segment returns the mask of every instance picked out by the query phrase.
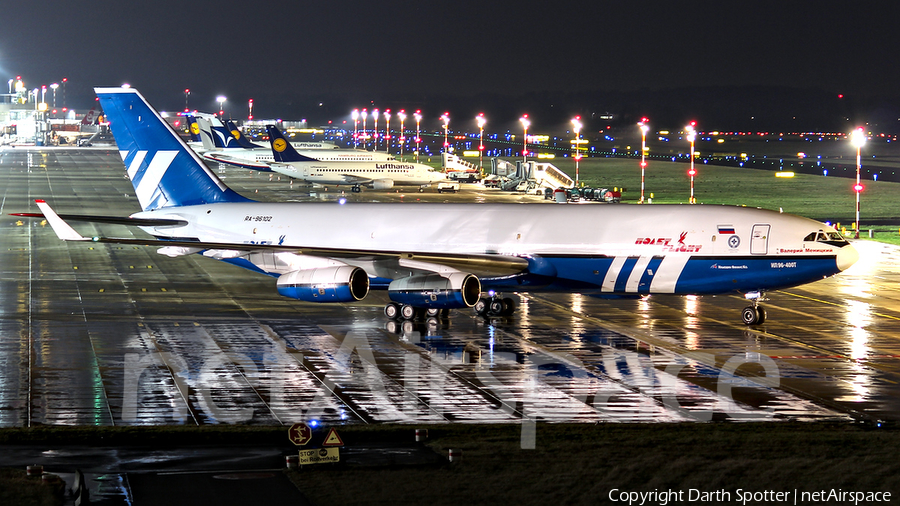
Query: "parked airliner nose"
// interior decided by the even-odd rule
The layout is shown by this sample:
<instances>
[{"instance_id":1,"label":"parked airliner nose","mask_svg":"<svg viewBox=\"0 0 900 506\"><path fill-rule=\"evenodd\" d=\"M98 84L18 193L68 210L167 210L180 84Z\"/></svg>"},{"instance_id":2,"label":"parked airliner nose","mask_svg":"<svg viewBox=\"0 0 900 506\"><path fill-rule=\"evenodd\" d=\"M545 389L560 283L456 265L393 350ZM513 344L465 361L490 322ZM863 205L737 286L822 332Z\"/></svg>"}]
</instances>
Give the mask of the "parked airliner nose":
<instances>
[{"instance_id":1,"label":"parked airliner nose","mask_svg":"<svg viewBox=\"0 0 900 506\"><path fill-rule=\"evenodd\" d=\"M836 260L837 268L842 271L847 269L857 262L859 258L859 253L853 246L848 244L842 247L838 252Z\"/></svg>"}]
</instances>

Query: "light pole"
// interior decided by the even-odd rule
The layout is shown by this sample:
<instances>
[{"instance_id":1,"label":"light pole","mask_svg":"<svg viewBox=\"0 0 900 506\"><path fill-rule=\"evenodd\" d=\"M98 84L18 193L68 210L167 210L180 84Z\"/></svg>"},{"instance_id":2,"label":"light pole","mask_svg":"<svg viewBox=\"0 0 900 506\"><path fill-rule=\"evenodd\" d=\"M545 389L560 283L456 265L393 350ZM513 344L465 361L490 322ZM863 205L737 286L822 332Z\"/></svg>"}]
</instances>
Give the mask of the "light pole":
<instances>
[{"instance_id":1,"label":"light pole","mask_svg":"<svg viewBox=\"0 0 900 506\"><path fill-rule=\"evenodd\" d=\"M248 102L249 111L248 120L252 120L253 118L252 110L253 106L253 100L251 97Z\"/></svg>"},{"instance_id":2,"label":"light pole","mask_svg":"<svg viewBox=\"0 0 900 506\"><path fill-rule=\"evenodd\" d=\"M449 117L449 113L445 112L440 118L443 123L444 137L444 153L448 152L449 145L448 140L448 127L450 118Z\"/></svg>"},{"instance_id":3,"label":"light pole","mask_svg":"<svg viewBox=\"0 0 900 506\"><path fill-rule=\"evenodd\" d=\"M54 118L56 115L56 92L60 85L57 83L52 83L50 86L53 92L53 112Z\"/></svg>"},{"instance_id":4,"label":"light pole","mask_svg":"<svg viewBox=\"0 0 900 506\"><path fill-rule=\"evenodd\" d=\"M479 147L479 167L481 172L483 172L483 157L484 149L483 138L484 126L486 123L486 118L484 117L484 113L478 113L480 114L475 118L479 128L479 136L480 140Z\"/></svg>"},{"instance_id":5,"label":"light pole","mask_svg":"<svg viewBox=\"0 0 900 506\"><path fill-rule=\"evenodd\" d=\"M641 188L640 203L644 203L645 181L645 173L646 163L645 159L646 149L646 135L649 130L647 123L649 121L647 118L643 118L638 124L642 135L641 154Z\"/></svg>"},{"instance_id":6,"label":"light pole","mask_svg":"<svg viewBox=\"0 0 900 506\"><path fill-rule=\"evenodd\" d=\"M852 132L851 137L851 142L853 146L857 148L856 163L856 184L854 188L856 195L856 210L855 233L855 238L859 238L860 204L860 194L863 189L863 187L860 182L861 162L861 147L866 143L866 136L862 127L859 127Z\"/></svg>"},{"instance_id":7,"label":"light pole","mask_svg":"<svg viewBox=\"0 0 900 506\"><path fill-rule=\"evenodd\" d=\"M220 118L224 118L224 103L225 103L227 99L224 95L220 95L216 97L216 101L218 102L220 107L220 111L219 114Z\"/></svg>"},{"instance_id":8,"label":"light pole","mask_svg":"<svg viewBox=\"0 0 900 506\"><path fill-rule=\"evenodd\" d=\"M10 78L8 81L8 85L9 91L8 89L8 94L12 95L12 85L14 81L14 79Z\"/></svg>"},{"instance_id":9,"label":"light pole","mask_svg":"<svg viewBox=\"0 0 900 506\"><path fill-rule=\"evenodd\" d=\"M389 145L391 136L390 135L390 129L389 129L391 114L390 109L386 109L384 112L385 122L385 135L386 153L389 153Z\"/></svg>"},{"instance_id":10,"label":"light pole","mask_svg":"<svg viewBox=\"0 0 900 506\"><path fill-rule=\"evenodd\" d=\"M359 111L358 109L354 109L351 114L351 116L354 122L354 133L353 137L354 149L358 148L357 147L358 135L358 129Z\"/></svg>"},{"instance_id":11,"label":"light pole","mask_svg":"<svg viewBox=\"0 0 900 506\"><path fill-rule=\"evenodd\" d=\"M373 152L378 150L377 142L378 132L377 122L378 124L379 109L375 108L372 112L373 122Z\"/></svg>"},{"instance_id":12,"label":"light pole","mask_svg":"<svg viewBox=\"0 0 900 506\"><path fill-rule=\"evenodd\" d=\"M184 91L185 99L185 106L184 110L185 112L189 111L188 100L188 99L190 95L190 91L189 89L185 89Z\"/></svg>"},{"instance_id":13,"label":"light pole","mask_svg":"<svg viewBox=\"0 0 900 506\"><path fill-rule=\"evenodd\" d=\"M576 176L575 180L576 188L579 183L579 163L581 158L580 141L580 131L583 126L580 120L580 116L577 116L571 120L571 121L575 135L574 145L575 153L574 157L575 159Z\"/></svg>"},{"instance_id":14,"label":"light pole","mask_svg":"<svg viewBox=\"0 0 900 506\"><path fill-rule=\"evenodd\" d=\"M406 139L405 136L404 124L407 116L405 110L401 109L397 114L401 124L400 127L400 134L399 138L400 148L400 153L401 161L403 161L403 157L404 145Z\"/></svg>"},{"instance_id":15,"label":"light pole","mask_svg":"<svg viewBox=\"0 0 900 506\"><path fill-rule=\"evenodd\" d=\"M527 130L530 125L530 121L527 114L520 118L520 122L522 123L524 132L523 135L523 163L527 161Z\"/></svg>"},{"instance_id":16,"label":"light pole","mask_svg":"<svg viewBox=\"0 0 900 506\"><path fill-rule=\"evenodd\" d=\"M684 128L687 134L687 139L690 143L690 168L688 173L690 176L691 185L690 192L690 204L695 204L694 189L694 178L696 174L696 171L694 167L694 145L696 134L694 128L695 122L692 122Z\"/></svg>"},{"instance_id":17,"label":"light pole","mask_svg":"<svg viewBox=\"0 0 900 506\"><path fill-rule=\"evenodd\" d=\"M415 142L416 146L415 157L417 164L419 161L419 146L421 141L420 134L420 124L422 117L421 110L416 110L414 116L416 123L416 135Z\"/></svg>"},{"instance_id":18,"label":"light pole","mask_svg":"<svg viewBox=\"0 0 900 506\"><path fill-rule=\"evenodd\" d=\"M367 109L364 108L361 112L361 116L363 124L362 125L362 134L364 142L364 149L368 150L367 149L367 141L366 126L367 118L368 112L367 114Z\"/></svg>"}]
</instances>

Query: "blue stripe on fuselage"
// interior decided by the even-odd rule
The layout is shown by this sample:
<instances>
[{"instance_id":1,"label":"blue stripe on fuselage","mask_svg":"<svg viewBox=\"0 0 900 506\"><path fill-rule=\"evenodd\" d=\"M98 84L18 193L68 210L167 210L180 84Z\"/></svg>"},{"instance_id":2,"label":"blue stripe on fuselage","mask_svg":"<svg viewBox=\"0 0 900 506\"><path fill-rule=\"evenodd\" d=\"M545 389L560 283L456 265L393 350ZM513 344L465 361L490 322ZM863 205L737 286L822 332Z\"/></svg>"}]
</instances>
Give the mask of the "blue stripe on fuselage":
<instances>
[{"instance_id":1,"label":"blue stripe on fuselage","mask_svg":"<svg viewBox=\"0 0 900 506\"><path fill-rule=\"evenodd\" d=\"M654 255L645 269L641 277L638 288L638 293L650 293L650 287L654 277L658 271L659 267L662 262L664 257L660 256L655 256Z\"/></svg>"},{"instance_id":2,"label":"blue stripe on fuselage","mask_svg":"<svg viewBox=\"0 0 900 506\"><path fill-rule=\"evenodd\" d=\"M614 293L625 292L626 288L627 282L639 258L640 257L628 257L625 261L616 279L614 289Z\"/></svg>"},{"instance_id":3,"label":"blue stripe on fuselage","mask_svg":"<svg viewBox=\"0 0 900 506\"><path fill-rule=\"evenodd\" d=\"M834 255L799 257L780 256L708 257L692 257L678 276L674 294L711 294L735 291L742 292L777 289L815 281L839 272ZM586 293L599 292L604 278L613 261L612 257L587 256L583 257L541 257L546 266L556 270L556 277L525 272L510 276L481 278L483 290L510 291L580 291ZM642 275L636 293L650 293L651 282L658 273L663 260L661 255L652 258ZM628 258L616 279L615 293L625 293L625 284L638 259Z\"/></svg>"}]
</instances>

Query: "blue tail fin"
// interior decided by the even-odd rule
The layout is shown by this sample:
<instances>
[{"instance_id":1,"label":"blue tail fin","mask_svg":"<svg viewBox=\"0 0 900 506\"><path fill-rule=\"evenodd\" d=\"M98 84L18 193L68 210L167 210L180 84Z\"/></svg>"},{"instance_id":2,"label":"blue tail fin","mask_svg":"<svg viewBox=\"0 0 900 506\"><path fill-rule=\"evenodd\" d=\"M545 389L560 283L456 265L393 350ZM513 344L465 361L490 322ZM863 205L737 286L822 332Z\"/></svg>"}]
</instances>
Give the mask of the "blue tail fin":
<instances>
[{"instance_id":1,"label":"blue tail fin","mask_svg":"<svg viewBox=\"0 0 900 506\"><path fill-rule=\"evenodd\" d=\"M236 126L233 121L227 120L225 123L227 128L230 132L240 147L247 149L257 149L265 147L252 142L247 139L240 131Z\"/></svg>"},{"instance_id":2,"label":"blue tail fin","mask_svg":"<svg viewBox=\"0 0 900 506\"><path fill-rule=\"evenodd\" d=\"M110 123L110 127L143 210L224 202L246 202L250 201L227 187L180 138L177 134L134 88L94 88Z\"/></svg>"},{"instance_id":3,"label":"blue tail fin","mask_svg":"<svg viewBox=\"0 0 900 506\"><path fill-rule=\"evenodd\" d=\"M190 141L199 143L201 142L200 131L199 126L197 122L196 117L191 114L183 114L184 118L188 125L188 130L190 137Z\"/></svg>"},{"instance_id":4,"label":"blue tail fin","mask_svg":"<svg viewBox=\"0 0 900 506\"><path fill-rule=\"evenodd\" d=\"M311 161L318 161L316 160L299 154L283 135L281 131L274 125L268 125L266 127L273 153L276 162L288 162Z\"/></svg>"},{"instance_id":5,"label":"blue tail fin","mask_svg":"<svg viewBox=\"0 0 900 506\"><path fill-rule=\"evenodd\" d=\"M230 130L216 117L210 118L210 123L213 135L212 135L216 148L223 148L234 149L242 147Z\"/></svg>"}]
</instances>

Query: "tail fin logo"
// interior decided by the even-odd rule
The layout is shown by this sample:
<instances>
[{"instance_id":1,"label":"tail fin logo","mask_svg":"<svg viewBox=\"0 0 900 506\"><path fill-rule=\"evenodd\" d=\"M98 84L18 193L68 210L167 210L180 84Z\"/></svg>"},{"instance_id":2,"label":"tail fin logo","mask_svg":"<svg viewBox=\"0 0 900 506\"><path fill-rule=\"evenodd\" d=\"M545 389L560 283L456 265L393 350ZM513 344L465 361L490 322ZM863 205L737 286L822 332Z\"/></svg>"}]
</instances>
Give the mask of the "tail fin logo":
<instances>
[{"instance_id":1,"label":"tail fin logo","mask_svg":"<svg viewBox=\"0 0 900 506\"><path fill-rule=\"evenodd\" d=\"M236 129L232 130L231 129L231 134L233 135L235 139L240 139L241 135L240 131Z\"/></svg>"},{"instance_id":2,"label":"tail fin logo","mask_svg":"<svg viewBox=\"0 0 900 506\"><path fill-rule=\"evenodd\" d=\"M195 122L191 122L193 123L190 123L190 130L193 135L199 135L200 131L199 125Z\"/></svg>"},{"instance_id":3,"label":"tail fin logo","mask_svg":"<svg viewBox=\"0 0 900 506\"><path fill-rule=\"evenodd\" d=\"M280 153L285 151L286 147L287 149L287 144L285 140L281 138L277 138L279 139L275 139L272 143L272 146L275 151Z\"/></svg>"}]
</instances>

